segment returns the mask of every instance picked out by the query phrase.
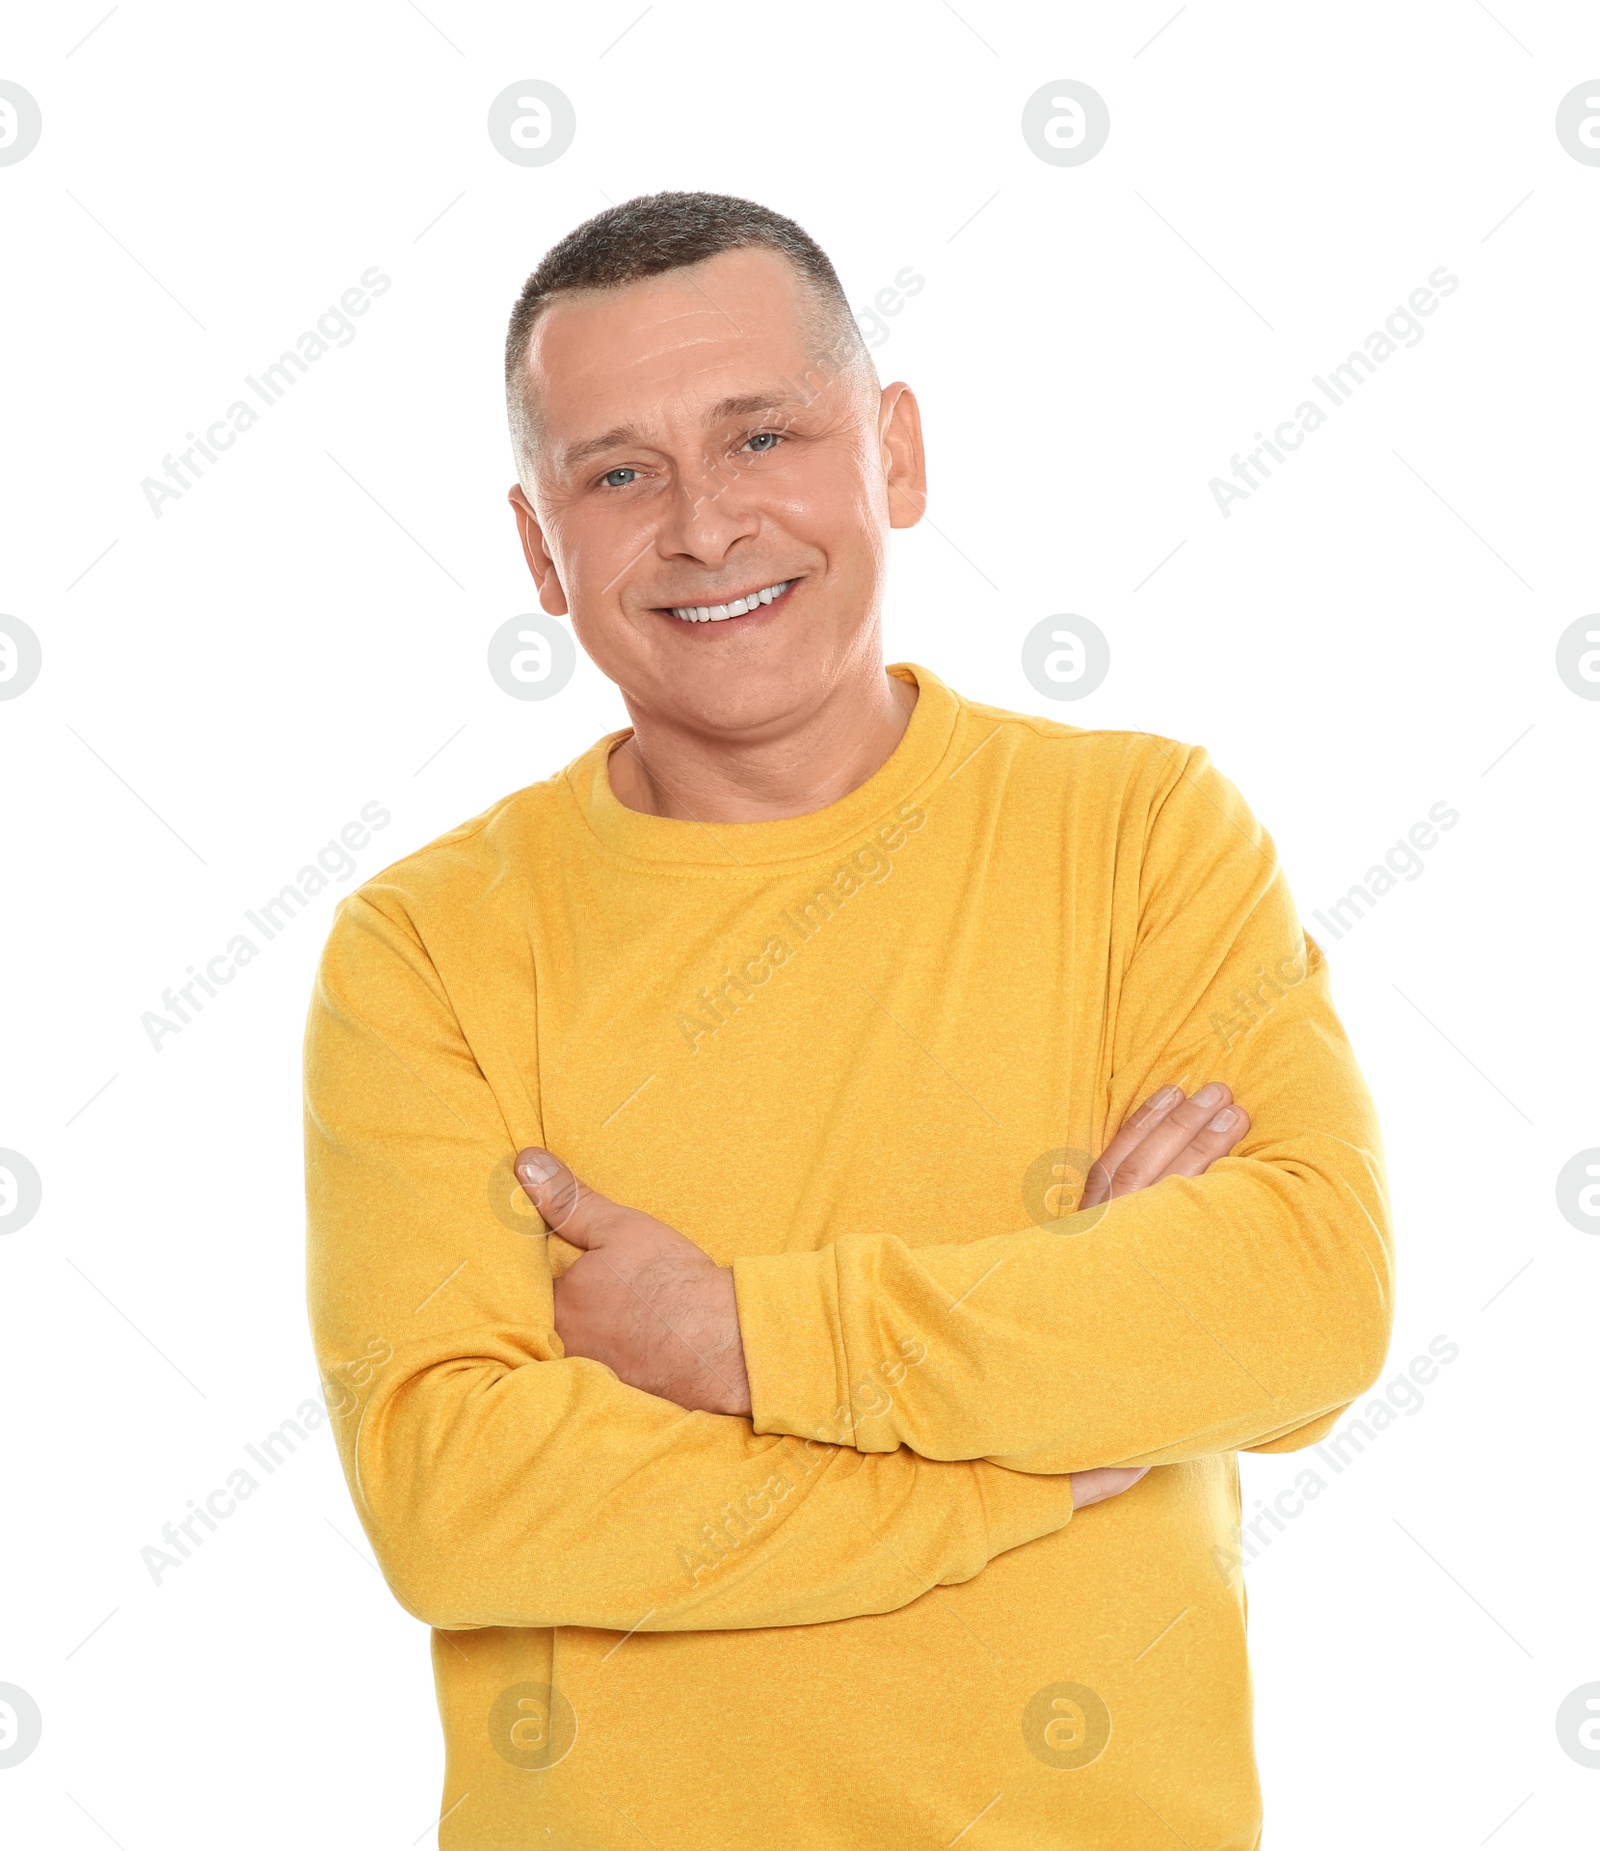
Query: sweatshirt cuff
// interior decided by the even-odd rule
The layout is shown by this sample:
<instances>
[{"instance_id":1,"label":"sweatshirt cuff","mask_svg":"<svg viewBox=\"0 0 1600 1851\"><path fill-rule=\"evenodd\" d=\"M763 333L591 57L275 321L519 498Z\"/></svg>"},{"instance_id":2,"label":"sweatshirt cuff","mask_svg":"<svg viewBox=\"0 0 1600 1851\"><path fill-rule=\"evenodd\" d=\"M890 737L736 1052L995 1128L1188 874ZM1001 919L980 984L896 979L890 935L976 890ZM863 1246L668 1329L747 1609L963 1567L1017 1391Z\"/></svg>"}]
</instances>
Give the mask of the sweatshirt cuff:
<instances>
[{"instance_id":1,"label":"sweatshirt cuff","mask_svg":"<svg viewBox=\"0 0 1600 1851\"><path fill-rule=\"evenodd\" d=\"M832 1249L734 1258L732 1265L740 1330L752 1402L751 1420L755 1433L780 1433L837 1444L848 1443L848 1367L838 1309L838 1277Z\"/></svg>"}]
</instances>

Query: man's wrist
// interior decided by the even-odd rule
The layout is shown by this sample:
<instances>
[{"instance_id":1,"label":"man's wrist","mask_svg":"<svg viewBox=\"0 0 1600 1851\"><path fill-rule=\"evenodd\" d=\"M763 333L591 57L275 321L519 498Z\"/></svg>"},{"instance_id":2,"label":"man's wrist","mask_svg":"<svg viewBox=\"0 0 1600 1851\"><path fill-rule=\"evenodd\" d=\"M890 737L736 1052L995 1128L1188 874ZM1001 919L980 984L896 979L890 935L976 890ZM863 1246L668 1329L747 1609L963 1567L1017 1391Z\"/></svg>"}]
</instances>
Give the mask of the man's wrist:
<instances>
[{"instance_id":1,"label":"man's wrist","mask_svg":"<svg viewBox=\"0 0 1600 1851\"><path fill-rule=\"evenodd\" d=\"M725 1303L727 1327L731 1334L720 1352L712 1361L713 1372L725 1402L715 1411L748 1418L752 1410L749 1383L744 1356L732 1266L717 1269L716 1281L719 1297L719 1312Z\"/></svg>"},{"instance_id":2,"label":"man's wrist","mask_svg":"<svg viewBox=\"0 0 1600 1851\"><path fill-rule=\"evenodd\" d=\"M741 1339L750 1391L752 1423L758 1433L786 1433L802 1439L821 1438L837 1442L840 1405L848 1399L835 1350L835 1333L839 1332L835 1249L736 1257L733 1264ZM757 1390L761 1405L756 1414Z\"/></svg>"}]
</instances>

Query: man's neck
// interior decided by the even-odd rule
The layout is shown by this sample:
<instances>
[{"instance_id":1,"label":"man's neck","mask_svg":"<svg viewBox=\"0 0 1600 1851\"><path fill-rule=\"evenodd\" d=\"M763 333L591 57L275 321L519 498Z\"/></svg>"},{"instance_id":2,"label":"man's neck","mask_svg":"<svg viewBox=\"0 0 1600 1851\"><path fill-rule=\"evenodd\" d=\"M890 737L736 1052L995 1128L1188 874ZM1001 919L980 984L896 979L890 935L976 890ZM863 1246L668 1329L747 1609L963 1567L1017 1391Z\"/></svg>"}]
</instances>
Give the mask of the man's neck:
<instances>
[{"instance_id":1,"label":"man's neck","mask_svg":"<svg viewBox=\"0 0 1600 1851\"><path fill-rule=\"evenodd\" d=\"M634 730L609 756L608 773L613 793L625 807L647 814L705 822L763 822L813 813L849 795L882 767L901 740L919 696L916 687L880 669L860 682L839 687L819 708L780 733L739 740L681 727L665 716L641 711L625 699Z\"/></svg>"}]
</instances>

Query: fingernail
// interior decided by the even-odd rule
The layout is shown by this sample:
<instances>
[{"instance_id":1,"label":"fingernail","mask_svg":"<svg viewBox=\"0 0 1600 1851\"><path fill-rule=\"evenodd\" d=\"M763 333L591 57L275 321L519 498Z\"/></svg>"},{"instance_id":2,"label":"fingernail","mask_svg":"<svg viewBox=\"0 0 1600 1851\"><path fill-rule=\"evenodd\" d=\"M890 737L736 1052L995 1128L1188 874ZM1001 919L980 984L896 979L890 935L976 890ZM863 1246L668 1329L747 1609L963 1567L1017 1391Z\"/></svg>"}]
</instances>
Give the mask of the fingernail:
<instances>
[{"instance_id":1,"label":"fingernail","mask_svg":"<svg viewBox=\"0 0 1600 1851\"><path fill-rule=\"evenodd\" d=\"M1170 1085L1164 1087L1153 1096L1149 1103L1149 1109L1161 1109L1175 1102L1181 1095L1181 1089L1175 1086Z\"/></svg>"},{"instance_id":2,"label":"fingernail","mask_svg":"<svg viewBox=\"0 0 1600 1851\"><path fill-rule=\"evenodd\" d=\"M1201 1108L1213 1106L1222 1102L1224 1095L1224 1089L1220 1084L1212 1082L1195 1094L1191 1103Z\"/></svg>"},{"instance_id":3,"label":"fingernail","mask_svg":"<svg viewBox=\"0 0 1600 1851\"><path fill-rule=\"evenodd\" d=\"M1229 1107L1219 1112L1210 1120L1207 1128L1212 1131L1219 1132L1225 1132L1236 1122L1237 1114L1233 1108Z\"/></svg>"},{"instance_id":4,"label":"fingernail","mask_svg":"<svg viewBox=\"0 0 1600 1851\"><path fill-rule=\"evenodd\" d=\"M555 1174L559 1167L558 1161L546 1151L538 1148L530 1148L520 1153L516 1161L516 1171L522 1180L535 1183L541 1183L548 1180Z\"/></svg>"}]
</instances>

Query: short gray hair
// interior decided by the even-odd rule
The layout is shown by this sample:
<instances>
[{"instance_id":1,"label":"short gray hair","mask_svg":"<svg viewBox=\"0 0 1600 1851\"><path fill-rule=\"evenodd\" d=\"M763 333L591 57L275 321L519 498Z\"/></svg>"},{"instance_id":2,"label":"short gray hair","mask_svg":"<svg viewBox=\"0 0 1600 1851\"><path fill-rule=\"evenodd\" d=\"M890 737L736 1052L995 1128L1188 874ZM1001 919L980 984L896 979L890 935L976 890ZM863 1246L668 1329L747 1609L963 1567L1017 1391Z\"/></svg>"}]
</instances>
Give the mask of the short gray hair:
<instances>
[{"instance_id":1,"label":"short gray hair","mask_svg":"<svg viewBox=\"0 0 1600 1851\"><path fill-rule=\"evenodd\" d=\"M742 248L761 247L775 251L793 264L816 315L819 358L836 369L857 369L876 383L876 371L832 262L817 242L793 220L751 200L715 193L666 191L629 199L586 220L554 245L527 279L510 317L505 354L505 377L511 437L520 474L534 449L537 433L521 377L534 325L546 307L562 295L580 291L616 288Z\"/></svg>"}]
</instances>

